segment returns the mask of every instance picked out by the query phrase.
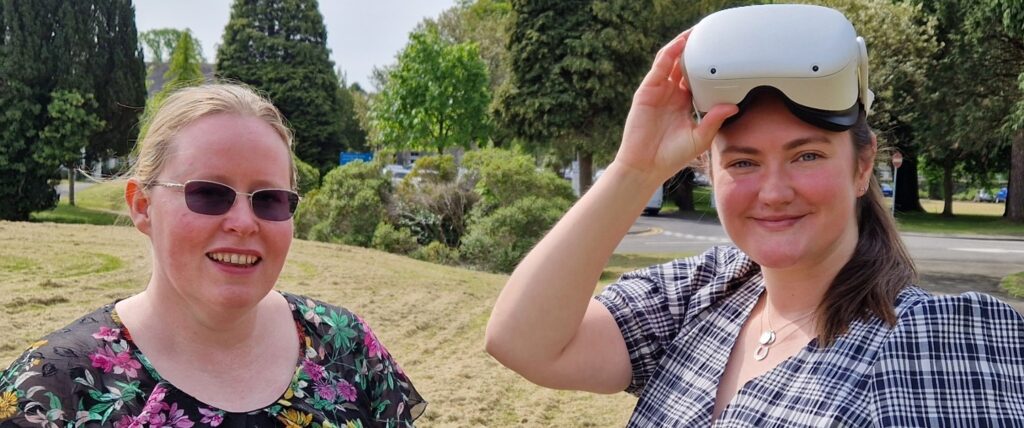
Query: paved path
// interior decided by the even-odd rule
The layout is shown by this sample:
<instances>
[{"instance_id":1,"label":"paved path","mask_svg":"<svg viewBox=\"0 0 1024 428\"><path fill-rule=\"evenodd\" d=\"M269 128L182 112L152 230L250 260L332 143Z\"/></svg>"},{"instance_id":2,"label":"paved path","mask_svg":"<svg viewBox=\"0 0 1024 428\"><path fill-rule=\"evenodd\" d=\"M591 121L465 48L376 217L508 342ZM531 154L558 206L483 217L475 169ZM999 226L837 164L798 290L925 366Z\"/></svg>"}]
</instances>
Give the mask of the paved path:
<instances>
[{"instance_id":1,"label":"paved path","mask_svg":"<svg viewBox=\"0 0 1024 428\"><path fill-rule=\"evenodd\" d=\"M998 285L1002 278L1012 273L1024 271L1024 238L1014 237L975 237L943 236L920 234L903 234L904 241L919 270L920 284L924 288L936 293L957 294L968 291L977 291L995 296L1024 313L1024 299L1014 298L1000 289ZM727 245L731 242L716 219L701 218L640 217L617 248L616 253L699 253L714 245Z\"/></svg>"}]
</instances>

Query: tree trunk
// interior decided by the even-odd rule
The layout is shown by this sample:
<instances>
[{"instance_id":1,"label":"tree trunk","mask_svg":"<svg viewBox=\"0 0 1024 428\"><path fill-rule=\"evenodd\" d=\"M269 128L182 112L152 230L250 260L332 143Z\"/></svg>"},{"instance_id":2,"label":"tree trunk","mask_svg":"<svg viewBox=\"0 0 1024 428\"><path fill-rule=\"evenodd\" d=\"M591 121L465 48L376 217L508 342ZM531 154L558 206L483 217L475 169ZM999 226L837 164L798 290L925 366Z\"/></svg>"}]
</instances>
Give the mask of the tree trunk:
<instances>
[{"instance_id":1,"label":"tree trunk","mask_svg":"<svg viewBox=\"0 0 1024 428\"><path fill-rule=\"evenodd\" d=\"M894 188L894 196L895 210L899 212L923 212L924 210L920 203L918 188L917 155L915 151L907 147L899 147L899 149L904 156L904 160L899 172L896 185Z\"/></svg>"},{"instance_id":2,"label":"tree trunk","mask_svg":"<svg viewBox=\"0 0 1024 428\"><path fill-rule=\"evenodd\" d=\"M1011 148L1011 159L1010 174L1008 182L1008 192L1006 204L1006 213L1009 220L1013 222L1024 223L1024 129L1016 131L1014 135Z\"/></svg>"},{"instance_id":3,"label":"tree trunk","mask_svg":"<svg viewBox=\"0 0 1024 428\"><path fill-rule=\"evenodd\" d=\"M680 212L695 210L695 204L693 194L694 184L693 182L694 174L693 168L687 167L675 174L666 184L665 189L666 189L665 196L676 204Z\"/></svg>"},{"instance_id":4,"label":"tree trunk","mask_svg":"<svg viewBox=\"0 0 1024 428\"><path fill-rule=\"evenodd\" d=\"M577 156L579 168L579 176L580 196L586 193L592 185L593 181L593 154L585 151L578 151Z\"/></svg>"},{"instance_id":5,"label":"tree trunk","mask_svg":"<svg viewBox=\"0 0 1024 428\"><path fill-rule=\"evenodd\" d=\"M73 164L68 166L69 171L68 174L68 195L69 205L75 206L75 183L77 172Z\"/></svg>"},{"instance_id":6,"label":"tree trunk","mask_svg":"<svg viewBox=\"0 0 1024 428\"><path fill-rule=\"evenodd\" d=\"M953 171L955 163L952 161L953 157L949 156L943 161L943 202L944 200L942 215L944 217L953 217L953 213L952 206L954 186Z\"/></svg>"}]
</instances>

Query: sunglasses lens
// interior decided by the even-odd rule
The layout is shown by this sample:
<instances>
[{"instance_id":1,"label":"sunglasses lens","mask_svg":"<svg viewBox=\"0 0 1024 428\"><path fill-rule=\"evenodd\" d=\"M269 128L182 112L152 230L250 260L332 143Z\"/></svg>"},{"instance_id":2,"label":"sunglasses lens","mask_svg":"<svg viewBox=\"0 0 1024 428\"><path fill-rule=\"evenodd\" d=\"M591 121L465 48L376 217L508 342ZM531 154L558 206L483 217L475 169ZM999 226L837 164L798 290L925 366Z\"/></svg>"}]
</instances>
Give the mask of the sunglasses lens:
<instances>
[{"instance_id":1,"label":"sunglasses lens","mask_svg":"<svg viewBox=\"0 0 1024 428\"><path fill-rule=\"evenodd\" d=\"M277 189L267 189L254 192L252 196L252 205L255 215L262 219L270 221L283 221L291 218L295 211L299 200L298 194L290 191Z\"/></svg>"},{"instance_id":2,"label":"sunglasses lens","mask_svg":"<svg viewBox=\"0 0 1024 428\"><path fill-rule=\"evenodd\" d=\"M224 185L218 183L198 181L191 181L185 184L184 190L187 207L194 212L206 215L222 215L230 210L234 202L236 194L234 190Z\"/></svg>"}]
</instances>

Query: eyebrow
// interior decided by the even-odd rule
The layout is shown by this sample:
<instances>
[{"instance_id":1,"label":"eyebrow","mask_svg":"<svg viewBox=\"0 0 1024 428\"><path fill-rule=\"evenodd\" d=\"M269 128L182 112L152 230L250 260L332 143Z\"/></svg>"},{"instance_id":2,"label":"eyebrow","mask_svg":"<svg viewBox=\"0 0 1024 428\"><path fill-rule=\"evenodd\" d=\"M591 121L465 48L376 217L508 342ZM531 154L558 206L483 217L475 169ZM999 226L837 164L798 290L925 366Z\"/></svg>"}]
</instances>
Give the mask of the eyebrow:
<instances>
[{"instance_id":1,"label":"eyebrow","mask_svg":"<svg viewBox=\"0 0 1024 428\"><path fill-rule=\"evenodd\" d=\"M821 143L830 144L833 142L824 136L811 136L813 137L798 138L784 144L783 150L787 151L792 150L801 146L816 143ZM753 155L762 152L758 149L750 146L735 146L729 145L721 151L722 155L732 153Z\"/></svg>"}]
</instances>

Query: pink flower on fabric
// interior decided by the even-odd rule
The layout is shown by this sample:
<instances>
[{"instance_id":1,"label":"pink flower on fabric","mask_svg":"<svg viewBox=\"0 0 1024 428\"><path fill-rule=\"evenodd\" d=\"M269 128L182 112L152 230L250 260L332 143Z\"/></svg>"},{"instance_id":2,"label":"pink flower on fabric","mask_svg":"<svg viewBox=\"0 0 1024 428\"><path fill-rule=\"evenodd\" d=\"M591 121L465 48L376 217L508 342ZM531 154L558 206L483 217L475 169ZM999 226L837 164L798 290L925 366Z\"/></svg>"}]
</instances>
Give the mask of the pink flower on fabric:
<instances>
[{"instance_id":1,"label":"pink flower on fabric","mask_svg":"<svg viewBox=\"0 0 1024 428\"><path fill-rule=\"evenodd\" d=\"M142 428L146 422L140 419L142 418L137 418L127 415L125 415L113 425L116 428Z\"/></svg>"},{"instance_id":2,"label":"pink flower on fabric","mask_svg":"<svg viewBox=\"0 0 1024 428\"><path fill-rule=\"evenodd\" d=\"M335 387L325 382L319 381L314 384L314 390L322 399L333 402L335 399L338 393Z\"/></svg>"},{"instance_id":3,"label":"pink flower on fabric","mask_svg":"<svg viewBox=\"0 0 1024 428\"><path fill-rule=\"evenodd\" d=\"M164 399L167 391L166 388L161 385L157 385L152 391L147 399L142 412L139 416L140 419L147 415L150 420L157 417L163 410L170 408L167 404L162 402Z\"/></svg>"},{"instance_id":4,"label":"pink flower on fabric","mask_svg":"<svg viewBox=\"0 0 1024 428\"><path fill-rule=\"evenodd\" d=\"M316 382L320 382L323 378L326 372L323 366L317 364L309 359L304 359L302 363L303 371L309 376L312 381Z\"/></svg>"},{"instance_id":5,"label":"pink flower on fabric","mask_svg":"<svg viewBox=\"0 0 1024 428\"><path fill-rule=\"evenodd\" d=\"M339 395L349 402L355 402L357 398L357 391L355 387L345 380L341 380L337 385L337 391Z\"/></svg>"},{"instance_id":6,"label":"pink flower on fabric","mask_svg":"<svg viewBox=\"0 0 1024 428\"><path fill-rule=\"evenodd\" d=\"M195 424L187 416L184 409L178 409L176 402L170 406L168 412L169 418L168 416L167 426L177 428L190 428Z\"/></svg>"},{"instance_id":7,"label":"pink flower on fabric","mask_svg":"<svg viewBox=\"0 0 1024 428\"><path fill-rule=\"evenodd\" d=\"M369 357L383 357L388 355L387 351L379 341L366 323L360 318L359 320L364 332L364 345L367 349Z\"/></svg>"},{"instance_id":8,"label":"pink flower on fabric","mask_svg":"<svg viewBox=\"0 0 1024 428\"><path fill-rule=\"evenodd\" d=\"M218 410L209 409L200 407L198 410L203 416L200 422L215 427L219 426L223 421L223 412Z\"/></svg>"},{"instance_id":9,"label":"pink flower on fabric","mask_svg":"<svg viewBox=\"0 0 1024 428\"><path fill-rule=\"evenodd\" d=\"M110 346L105 346L89 356L94 368L101 368L104 373L126 374L129 378L133 378L137 377L137 370L142 367L141 363L132 358L131 354L127 351L123 351L119 353L115 353Z\"/></svg>"},{"instance_id":10,"label":"pink flower on fabric","mask_svg":"<svg viewBox=\"0 0 1024 428\"><path fill-rule=\"evenodd\" d=\"M93 334L92 337L109 342L116 341L120 336L121 329L112 329L106 326L101 326L99 332Z\"/></svg>"}]
</instances>

